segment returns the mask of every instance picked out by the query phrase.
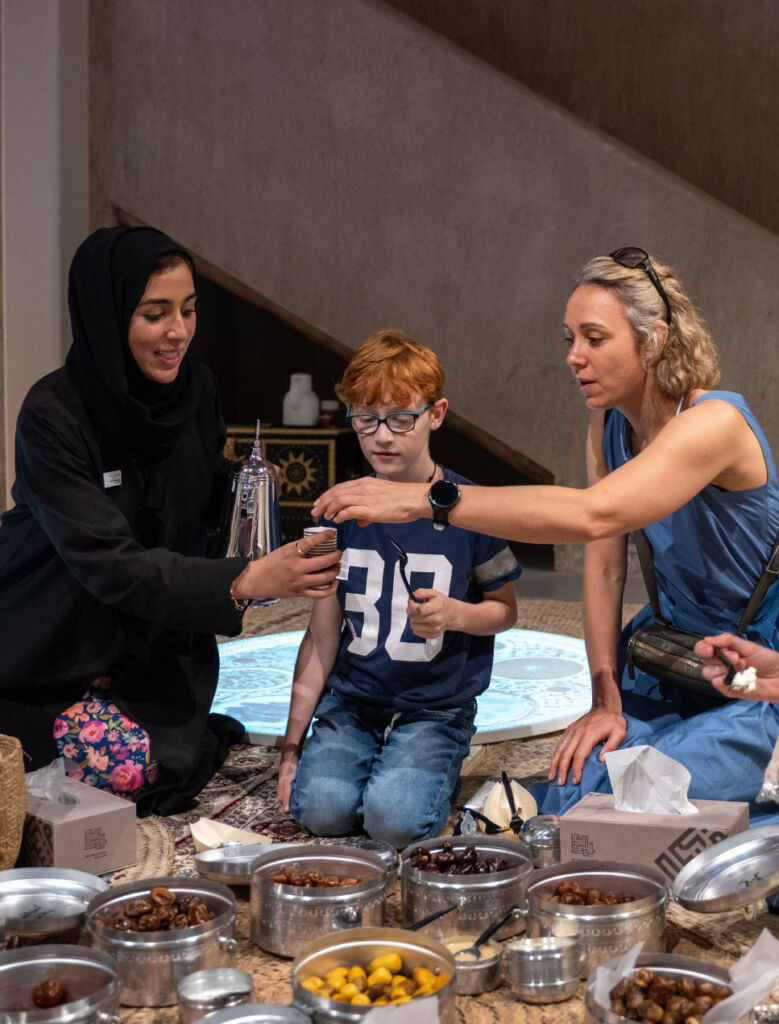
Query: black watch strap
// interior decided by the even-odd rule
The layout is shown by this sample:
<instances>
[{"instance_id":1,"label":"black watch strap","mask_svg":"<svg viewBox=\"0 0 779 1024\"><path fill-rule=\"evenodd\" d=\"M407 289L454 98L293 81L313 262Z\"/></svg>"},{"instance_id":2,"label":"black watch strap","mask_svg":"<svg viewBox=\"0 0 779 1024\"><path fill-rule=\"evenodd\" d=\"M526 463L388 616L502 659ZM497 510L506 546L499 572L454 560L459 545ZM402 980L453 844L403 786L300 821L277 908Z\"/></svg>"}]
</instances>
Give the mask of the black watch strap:
<instances>
[{"instance_id":1,"label":"black watch strap","mask_svg":"<svg viewBox=\"0 0 779 1024\"><path fill-rule=\"evenodd\" d=\"M460 502L461 493L457 484L449 480L441 480L434 483L428 491L428 499L430 503L433 515L433 525L436 530L444 530L449 524L449 512Z\"/></svg>"}]
</instances>

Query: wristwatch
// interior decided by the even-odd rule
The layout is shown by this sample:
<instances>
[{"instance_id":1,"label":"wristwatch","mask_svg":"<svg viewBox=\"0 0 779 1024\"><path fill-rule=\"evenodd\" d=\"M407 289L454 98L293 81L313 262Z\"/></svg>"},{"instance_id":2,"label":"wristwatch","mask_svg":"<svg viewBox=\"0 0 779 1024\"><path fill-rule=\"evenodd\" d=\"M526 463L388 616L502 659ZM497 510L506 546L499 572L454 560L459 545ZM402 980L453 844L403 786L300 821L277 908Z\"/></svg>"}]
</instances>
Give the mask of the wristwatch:
<instances>
[{"instance_id":1,"label":"wristwatch","mask_svg":"<svg viewBox=\"0 0 779 1024\"><path fill-rule=\"evenodd\" d=\"M451 480L441 480L435 482L428 491L428 497L433 513L433 525L435 530L442 530L447 527L449 512L460 502L461 495L460 488Z\"/></svg>"}]
</instances>

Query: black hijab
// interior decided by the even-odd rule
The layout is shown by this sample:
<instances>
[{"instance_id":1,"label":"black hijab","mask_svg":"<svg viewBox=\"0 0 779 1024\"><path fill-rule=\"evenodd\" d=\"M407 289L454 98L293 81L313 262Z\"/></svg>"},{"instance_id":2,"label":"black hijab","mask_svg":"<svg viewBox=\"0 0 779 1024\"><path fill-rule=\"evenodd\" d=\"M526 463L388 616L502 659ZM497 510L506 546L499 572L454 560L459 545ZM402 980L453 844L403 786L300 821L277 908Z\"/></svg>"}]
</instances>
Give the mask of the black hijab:
<instances>
[{"instance_id":1,"label":"black hijab","mask_svg":"<svg viewBox=\"0 0 779 1024\"><path fill-rule=\"evenodd\" d=\"M68 295L73 341L66 359L66 369L80 395L88 414L119 448L145 462L156 463L171 452L185 426L195 412L199 396L197 380L188 357L182 361L176 380L162 385L142 376L127 343L127 330L132 316L160 257L172 253L182 256L196 277L191 256L166 235L152 228L101 228L88 237L77 250L70 268Z\"/></svg>"}]
</instances>

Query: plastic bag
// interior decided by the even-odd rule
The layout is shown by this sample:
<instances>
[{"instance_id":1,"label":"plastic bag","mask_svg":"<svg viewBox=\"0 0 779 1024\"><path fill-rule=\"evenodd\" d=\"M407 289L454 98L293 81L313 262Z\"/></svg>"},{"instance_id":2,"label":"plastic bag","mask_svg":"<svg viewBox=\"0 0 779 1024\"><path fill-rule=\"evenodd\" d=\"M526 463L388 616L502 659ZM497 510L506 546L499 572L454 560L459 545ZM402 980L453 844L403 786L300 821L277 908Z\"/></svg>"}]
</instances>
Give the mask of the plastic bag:
<instances>
[{"instance_id":1,"label":"plastic bag","mask_svg":"<svg viewBox=\"0 0 779 1024\"><path fill-rule=\"evenodd\" d=\"M771 757L765 770L764 779L762 787L756 798L757 802L768 802L773 801L779 803L779 740L778 738Z\"/></svg>"}]
</instances>

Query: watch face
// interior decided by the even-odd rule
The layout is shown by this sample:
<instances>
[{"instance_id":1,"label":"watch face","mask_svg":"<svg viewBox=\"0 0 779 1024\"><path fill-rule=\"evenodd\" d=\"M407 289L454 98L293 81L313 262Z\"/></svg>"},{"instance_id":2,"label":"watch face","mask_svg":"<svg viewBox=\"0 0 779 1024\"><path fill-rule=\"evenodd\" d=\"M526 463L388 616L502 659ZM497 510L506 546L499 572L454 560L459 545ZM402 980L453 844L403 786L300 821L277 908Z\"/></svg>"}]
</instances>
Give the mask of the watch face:
<instances>
[{"instance_id":1,"label":"watch face","mask_svg":"<svg viewBox=\"0 0 779 1024\"><path fill-rule=\"evenodd\" d=\"M460 492L458 487L454 482L446 480L441 480L432 485L429 492L429 497L432 504L438 508L449 509L453 508L457 503L460 496Z\"/></svg>"}]
</instances>

